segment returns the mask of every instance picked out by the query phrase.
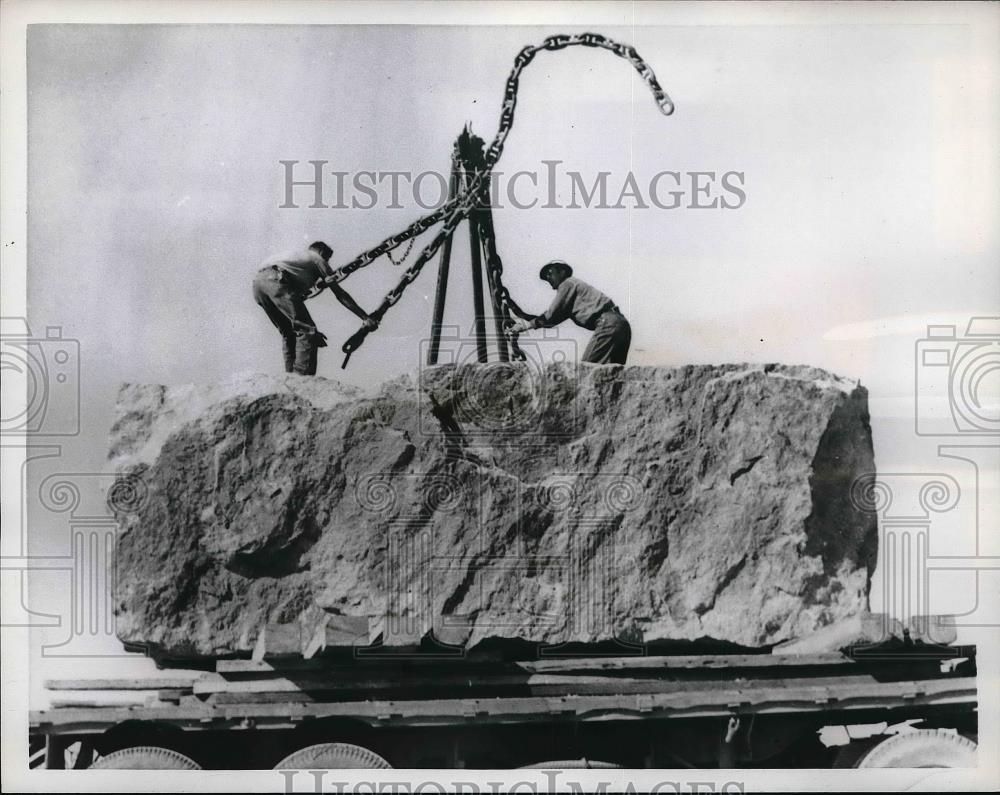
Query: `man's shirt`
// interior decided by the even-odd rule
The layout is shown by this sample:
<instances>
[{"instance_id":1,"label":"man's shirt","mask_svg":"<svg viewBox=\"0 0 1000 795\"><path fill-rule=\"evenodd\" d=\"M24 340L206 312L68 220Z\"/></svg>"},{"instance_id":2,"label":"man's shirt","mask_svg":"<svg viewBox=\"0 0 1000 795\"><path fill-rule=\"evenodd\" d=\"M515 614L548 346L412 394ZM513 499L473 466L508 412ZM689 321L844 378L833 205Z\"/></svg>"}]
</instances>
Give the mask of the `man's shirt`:
<instances>
[{"instance_id":1,"label":"man's shirt","mask_svg":"<svg viewBox=\"0 0 1000 795\"><path fill-rule=\"evenodd\" d=\"M332 270L325 260L315 251L311 249L306 250L271 258L264 263L263 267L275 266L286 275L286 281L292 289L303 295L311 292L321 280L333 275Z\"/></svg>"},{"instance_id":2,"label":"man's shirt","mask_svg":"<svg viewBox=\"0 0 1000 795\"><path fill-rule=\"evenodd\" d=\"M554 326L567 319L572 319L577 325L589 330L594 330L599 316L608 309L618 309L611 299L599 290L574 277L568 277L557 288L555 297L550 307L533 322L536 328Z\"/></svg>"}]
</instances>

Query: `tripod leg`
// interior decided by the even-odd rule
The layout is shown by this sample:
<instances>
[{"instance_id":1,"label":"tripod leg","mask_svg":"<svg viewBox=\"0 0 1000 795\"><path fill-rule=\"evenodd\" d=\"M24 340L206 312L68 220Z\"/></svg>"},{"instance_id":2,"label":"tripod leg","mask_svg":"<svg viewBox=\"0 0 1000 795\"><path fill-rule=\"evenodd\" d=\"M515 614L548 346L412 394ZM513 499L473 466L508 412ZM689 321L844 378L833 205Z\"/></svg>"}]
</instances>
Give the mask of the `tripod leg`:
<instances>
[{"instance_id":1,"label":"tripod leg","mask_svg":"<svg viewBox=\"0 0 1000 795\"><path fill-rule=\"evenodd\" d=\"M452 235L448 237L443 244L436 289L431 330L431 339L427 354L427 365L433 365L437 364L439 352L449 273L452 242ZM457 196L458 187L457 178L457 164L453 154L449 190L449 203Z\"/></svg>"},{"instance_id":2,"label":"tripod leg","mask_svg":"<svg viewBox=\"0 0 1000 795\"><path fill-rule=\"evenodd\" d=\"M475 330L478 362L484 363L488 360L485 325L485 314L483 297L481 244L479 234L479 228L476 219L476 213L470 213L468 218L470 232L471 256L475 321Z\"/></svg>"},{"instance_id":3,"label":"tripod leg","mask_svg":"<svg viewBox=\"0 0 1000 795\"><path fill-rule=\"evenodd\" d=\"M506 331L504 327L504 322L507 318L503 308L499 289L490 260L490 244L493 233L489 206L485 209L475 213L476 222L487 266L486 271L494 318L499 360L504 363L510 360L507 343Z\"/></svg>"}]
</instances>

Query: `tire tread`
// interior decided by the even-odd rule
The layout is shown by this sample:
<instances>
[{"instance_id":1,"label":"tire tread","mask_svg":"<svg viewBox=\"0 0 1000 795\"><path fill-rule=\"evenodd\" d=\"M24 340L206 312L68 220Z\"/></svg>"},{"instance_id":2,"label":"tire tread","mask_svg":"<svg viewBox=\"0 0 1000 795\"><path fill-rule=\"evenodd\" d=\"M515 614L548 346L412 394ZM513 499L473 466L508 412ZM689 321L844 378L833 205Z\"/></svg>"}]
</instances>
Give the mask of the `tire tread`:
<instances>
[{"instance_id":1,"label":"tire tread","mask_svg":"<svg viewBox=\"0 0 1000 795\"><path fill-rule=\"evenodd\" d=\"M884 740L875 746L858 761L857 767L866 768L907 767L919 765L900 764L909 757L917 754L924 758L928 753L943 752L946 757L951 756L956 763L939 765L945 767L960 767L975 766L976 743L962 735L943 729L921 729L899 733ZM972 760L970 766L968 762L970 754Z\"/></svg>"},{"instance_id":2,"label":"tire tread","mask_svg":"<svg viewBox=\"0 0 1000 795\"><path fill-rule=\"evenodd\" d=\"M366 769L383 769L392 767L383 757L364 747L347 743L322 743L300 749L286 756L273 769L368 768ZM331 764L331 756L334 762L343 762L339 764Z\"/></svg>"}]
</instances>

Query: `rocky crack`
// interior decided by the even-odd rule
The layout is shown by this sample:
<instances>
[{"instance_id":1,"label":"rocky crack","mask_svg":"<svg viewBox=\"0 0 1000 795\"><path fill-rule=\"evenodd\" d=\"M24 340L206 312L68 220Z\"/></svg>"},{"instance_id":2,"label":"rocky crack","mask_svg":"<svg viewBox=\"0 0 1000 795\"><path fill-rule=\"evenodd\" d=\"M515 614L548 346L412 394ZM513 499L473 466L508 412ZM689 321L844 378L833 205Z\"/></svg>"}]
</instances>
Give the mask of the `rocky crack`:
<instances>
[{"instance_id":1,"label":"rocky crack","mask_svg":"<svg viewBox=\"0 0 1000 795\"><path fill-rule=\"evenodd\" d=\"M737 479L751 471L758 461L765 457L762 455L758 455L745 460L745 464L736 470L731 474L729 479L730 485L733 485Z\"/></svg>"}]
</instances>

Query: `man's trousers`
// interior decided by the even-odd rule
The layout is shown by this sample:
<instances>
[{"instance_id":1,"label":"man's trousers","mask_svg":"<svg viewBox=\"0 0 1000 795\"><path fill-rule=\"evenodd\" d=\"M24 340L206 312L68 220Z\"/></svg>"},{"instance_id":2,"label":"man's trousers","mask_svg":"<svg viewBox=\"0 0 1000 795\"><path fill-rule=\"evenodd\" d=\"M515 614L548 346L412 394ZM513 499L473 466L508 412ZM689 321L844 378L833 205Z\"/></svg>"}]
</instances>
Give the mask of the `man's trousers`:
<instances>
[{"instance_id":1,"label":"man's trousers","mask_svg":"<svg viewBox=\"0 0 1000 795\"><path fill-rule=\"evenodd\" d=\"M619 311L609 310L600 315L594 332L584 352L582 361L588 363L625 365L631 341L631 328L629 323Z\"/></svg>"},{"instance_id":2,"label":"man's trousers","mask_svg":"<svg viewBox=\"0 0 1000 795\"><path fill-rule=\"evenodd\" d=\"M282 335L285 371L306 375L315 375L317 366L317 329L305 305L303 297L284 283L280 269L271 265L257 273L253 283L253 292L255 300L264 310L271 321Z\"/></svg>"}]
</instances>

